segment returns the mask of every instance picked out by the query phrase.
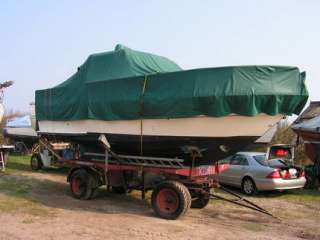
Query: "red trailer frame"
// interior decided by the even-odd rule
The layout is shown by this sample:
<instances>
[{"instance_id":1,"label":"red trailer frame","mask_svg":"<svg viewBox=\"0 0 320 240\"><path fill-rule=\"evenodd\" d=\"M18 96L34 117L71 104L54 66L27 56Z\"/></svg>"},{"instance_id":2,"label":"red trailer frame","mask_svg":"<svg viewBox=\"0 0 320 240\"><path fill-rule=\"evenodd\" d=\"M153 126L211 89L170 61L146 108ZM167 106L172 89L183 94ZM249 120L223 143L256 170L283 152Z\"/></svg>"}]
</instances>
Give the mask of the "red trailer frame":
<instances>
[{"instance_id":1,"label":"red trailer frame","mask_svg":"<svg viewBox=\"0 0 320 240\"><path fill-rule=\"evenodd\" d=\"M132 190L139 190L144 200L146 191L152 191L151 200L152 207L157 216L167 219L175 219L181 216L187 212L189 208L205 208L212 198L223 200L272 216L269 212L229 190L218 185L218 174L228 168L230 164L222 164L204 165L196 166L196 160L201 157L201 151L194 147L190 147L191 165L185 167L183 159L124 155L117 154L112 151L106 140L98 139L105 145L105 153L93 153L87 152L76 155L79 156L70 159L66 159L60 156L46 139L40 138L39 143L51 152L56 159L59 165L71 167L66 180L70 183L70 189L73 196L78 199L91 199L95 197L98 188L103 185L106 185L108 190L117 193L126 193ZM31 166L35 171L41 164L41 158L39 152L35 152L31 158ZM228 199L211 192L211 189L219 187L221 189L237 199Z\"/></svg>"},{"instance_id":2,"label":"red trailer frame","mask_svg":"<svg viewBox=\"0 0 320 240\"><path fill-rule=\"evenodd\" d=\"M113 192L122 193L132 190L140 190L144 200L146 191L152 190L151 204L153 209L158 216L167 219L175 219L187 212L190 207L197 208L204 208L208 203L210 199L210 189L218 186L218 182L215 177L217 173L227 168L227 165L216 165L208 166L188 167L184 166L179 168L136 165L117 163L105 163L97 161L87 161L79 159L77 160L68 160L64 162L71 167L67 180L70 184L70 188L73 196L79 199L89 199L94 197L96 189L102 185L106 185L108 189L112 189ZM143 176L141 184L133 187L126 184L123 175L128 172ZM149 173L163 176L163 180L156 183L152 186L148 185L146 186L144 180L144 176Z\"/></svg>"}]
</instances>

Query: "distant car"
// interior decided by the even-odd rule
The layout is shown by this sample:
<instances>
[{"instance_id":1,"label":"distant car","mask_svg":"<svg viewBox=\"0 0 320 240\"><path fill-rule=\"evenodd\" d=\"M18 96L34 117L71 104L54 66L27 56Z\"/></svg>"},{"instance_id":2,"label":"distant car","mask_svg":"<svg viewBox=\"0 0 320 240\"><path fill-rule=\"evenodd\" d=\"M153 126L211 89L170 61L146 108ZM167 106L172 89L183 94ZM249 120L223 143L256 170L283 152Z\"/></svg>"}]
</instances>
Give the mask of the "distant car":
<instances>
[{"instance_id":1,"label":"distant car","mask_svg":"<svg viewBox=\"0 0 320 240\"><path fill-rule=\"evenodd\" d=\"M245 194L252 195L258 191L273 190L281 190L303 188L306 182L304 171L300 167L294 166L291 163L280 158L274 158L270 160L266 157L269 152L268 153L256 152L240 152L225 159L219 161L219 163L230 164L230 167L222 172L218 176L219 182L223 184L241 188ZM279 155L284 155L284 150L279 151Z\"/></svg>"}]
</instances>

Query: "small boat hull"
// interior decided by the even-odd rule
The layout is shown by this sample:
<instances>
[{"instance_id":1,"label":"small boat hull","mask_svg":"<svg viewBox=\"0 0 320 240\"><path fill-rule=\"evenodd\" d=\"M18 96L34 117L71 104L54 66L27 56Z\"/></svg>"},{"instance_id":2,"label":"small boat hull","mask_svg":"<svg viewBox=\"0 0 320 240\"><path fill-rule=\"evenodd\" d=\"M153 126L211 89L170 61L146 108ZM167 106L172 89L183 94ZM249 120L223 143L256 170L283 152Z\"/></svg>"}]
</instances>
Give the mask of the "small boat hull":
<instances>
[{"instance_id":1,"label":"small boat hull","mask_svg":"<svg viewBox=\"0 0 320 240\"><path fill-rule=\"evenodd\" d=\"M142 136L143 143L141 149L141 136L135 135L113 134L108 134L107 137L113 151L119 154L130 155L141 155L153 157L157 157L180 158L185 159L185 165L191 165L191 156L185 149L190 146L198 148L201 152L201 157L196 159L195 165L209 165L223 158L239 151L249 145L257 139L257 136L235 137L187 137L165 136ZM103 153L104 150L97 140L99 136L98 134L90 134L86 135L51 135L52 139L58 140L69 141L79 143L83 151L88 152L98 152Z\"/></svg>"},{"instance_id":2,"label":"small boat hull","mask_svg":"<svg viewBox=\"0 0 320 240\"><path fill-rule=\"evenodd\" d=\"M40 132L43 135L50 136L54 139L60 139L79 143L84 151L103 151L103 148L97 144L99 135L105 134L114 152L121 154L152 156L157 157L184 158L189 164L191 160L190 153L188 147L194 147L201 152L201 156L196 161L195 165L205 165L214 163L214 162L243 149L255 141L284 116L280 115L272 116L261 114L254 117L250 117L234 115L219 118L209 117L199 117L179 119L155 119L124 121L101 121L89 120L62 122L56 121L43 121L39 122Z\"/></svg>"}]
</instances>

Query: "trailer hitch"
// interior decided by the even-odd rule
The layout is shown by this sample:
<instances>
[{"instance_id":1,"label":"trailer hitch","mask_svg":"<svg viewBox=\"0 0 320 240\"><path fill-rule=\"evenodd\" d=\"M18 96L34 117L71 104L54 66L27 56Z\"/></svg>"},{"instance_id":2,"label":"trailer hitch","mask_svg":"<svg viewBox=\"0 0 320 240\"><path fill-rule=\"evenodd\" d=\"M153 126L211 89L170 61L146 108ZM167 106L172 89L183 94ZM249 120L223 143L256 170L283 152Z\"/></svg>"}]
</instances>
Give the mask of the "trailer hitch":
<instances>
[{"instance_id":1,"label":"trailer hitch","mask_svg":"<svg viewBox=\"0 0 320 240\"><path fill-rule=\"evenodd\" d=\"M221 186L220 185L219 189L237 198L233 199L226 198L214 193L210 193L210 198L213 199L217 199L232 203L236 205L237 205L248 208L255 211L265 214L272 217L277 220L282 221L277 217L275 216L265 209L261 207L249 200L244 198L240 195L232 191Z\"/></svg>"}]
</instances>

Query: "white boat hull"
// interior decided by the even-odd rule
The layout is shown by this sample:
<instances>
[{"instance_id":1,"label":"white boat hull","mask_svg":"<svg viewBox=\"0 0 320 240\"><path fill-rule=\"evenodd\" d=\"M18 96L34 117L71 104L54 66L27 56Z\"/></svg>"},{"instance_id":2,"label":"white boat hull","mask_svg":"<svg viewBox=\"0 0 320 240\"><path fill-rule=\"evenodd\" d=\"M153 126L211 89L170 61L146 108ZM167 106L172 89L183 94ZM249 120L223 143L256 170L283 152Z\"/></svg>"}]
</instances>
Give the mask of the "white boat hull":
<instances>
[{"instance_id":1,"label":"white boat hull","mask_svg":"<svg viewBox=\"0 0 320 240\"><path fill-rule=\"evenodd\" d=\"M175 119L157 119L122 121L103 121L91 120L69 121L39 121L39 133L55 140L60 139L79 143L85 151L104 151L96 142L100 134L105 134L113 150L118 153L122 154L151 156L158 157L176 157L186 159L186 164L190 164L190 155L186 154L185 147L192 146L202 150L202 157L196 161L197 165L205 165L210 164L242 149L252 143L267 131L271 127L279 121L283 116L280 115L272 116L261 114L255 117L251 117L232 115L218 118L201 116L199 117Z\"/></svg>"},{"instance_id":2,"label":"white boat hull","mask_svg":"<svg viewBox=\"0 0 320 240\"><path fill-rule=\"evenodd\" d=\"M39 131L43 133L64 134L77 134L81 135L91 133L118 134L153 136L179 136L202 137L223 137L246 136L261 136L270 128L280 120L283 116L282 115L270 116L265 114L261 114L253 117L235 115L231 115L224 117L208 117L202 116L189 118L169 119L152 119L117 121L86 120L66 121L39 121Z\"/></svg>"}]
</instances>

